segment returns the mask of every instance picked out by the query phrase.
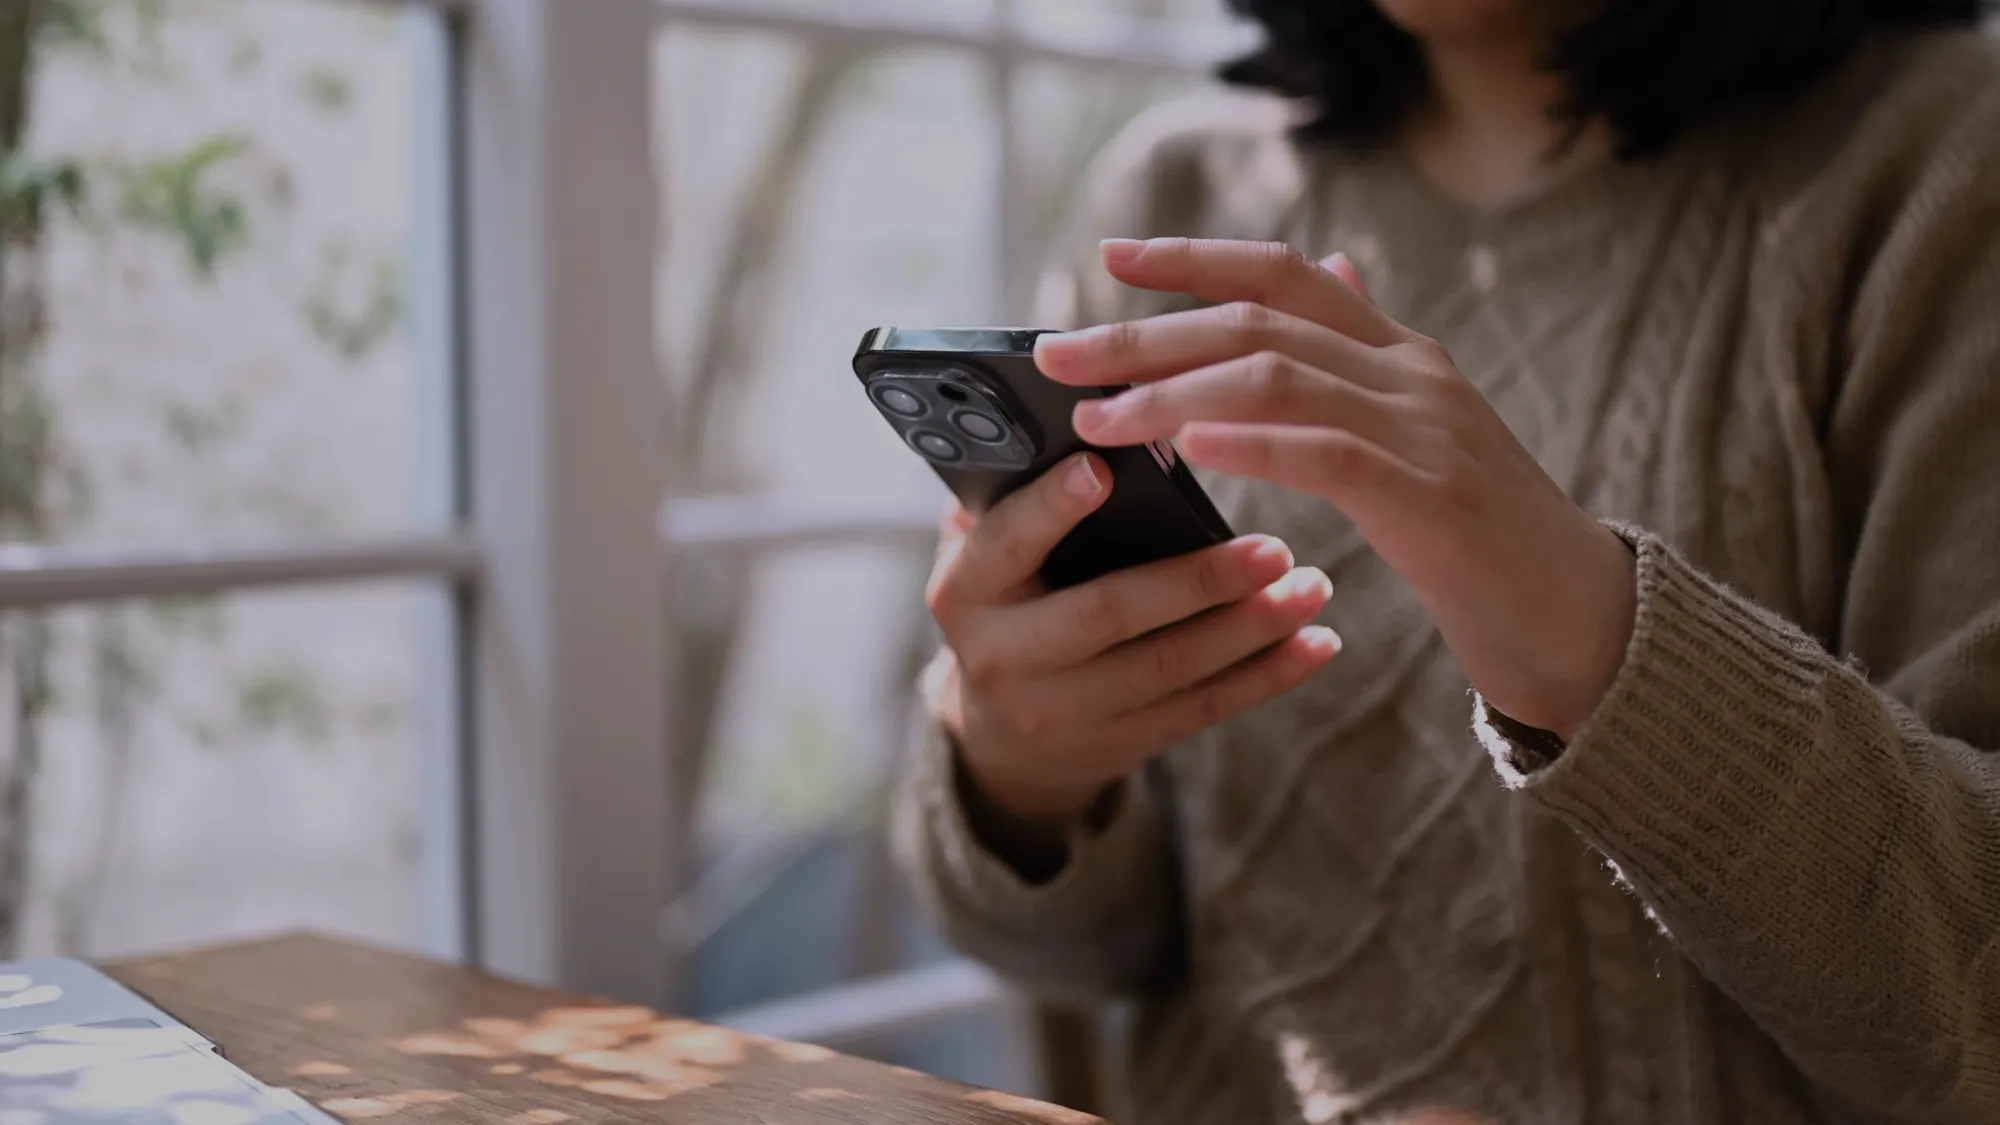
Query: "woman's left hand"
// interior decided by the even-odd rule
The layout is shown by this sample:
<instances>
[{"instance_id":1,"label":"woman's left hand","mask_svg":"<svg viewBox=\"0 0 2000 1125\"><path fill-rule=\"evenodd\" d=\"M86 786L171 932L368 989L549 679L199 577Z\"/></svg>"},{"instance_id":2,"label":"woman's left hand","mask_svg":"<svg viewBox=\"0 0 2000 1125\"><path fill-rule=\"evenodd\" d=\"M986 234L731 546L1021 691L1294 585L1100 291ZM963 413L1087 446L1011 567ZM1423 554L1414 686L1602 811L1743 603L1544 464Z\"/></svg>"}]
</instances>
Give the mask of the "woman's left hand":
<instances>
[{"instance_id":1,"label":"woman's left hand","mask_svg":"<svg viewBox=\"0 0 2000 1125\"><path fill-rule=\"evenodd\" d=\"M1440 345L1396 323L1373 305L1344 259L1324 266L1281 244L1161 239L1106 242L1103 260L1114 277L1134 287L1192 295L1214 306L1041 338L1036 355L1043 373L1066 384L1134 385L1115 397L1079 405L1074 421L1080 437L1114 447L1174 437L1188 461L1225 473L1259 478L1319 496L1348 516L1375 551L1410 583L1473 684L1492 707L1520 722L1570 738L1609 689L1633 628L1636 597L1634 555L1616 535L1574 504L1542 469Z\"/></svg>"}]
</instances>

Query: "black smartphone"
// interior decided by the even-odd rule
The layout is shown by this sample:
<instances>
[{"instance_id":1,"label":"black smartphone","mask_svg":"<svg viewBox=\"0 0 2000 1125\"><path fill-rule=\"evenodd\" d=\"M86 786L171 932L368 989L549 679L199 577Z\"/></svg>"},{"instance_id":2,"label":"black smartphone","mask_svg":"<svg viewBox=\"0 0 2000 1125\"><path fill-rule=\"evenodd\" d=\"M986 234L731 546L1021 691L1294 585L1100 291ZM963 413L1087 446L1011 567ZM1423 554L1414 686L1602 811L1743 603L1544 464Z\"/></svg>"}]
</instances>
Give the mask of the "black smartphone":
<instances>
[{"instance_id":1,"label":"black smartphone","mask_svg":"<svg viewBox=\"0 0 2000 1125\"><path fill-rule=\"evenodd\" d=\"M1033 346L1042 329L916 329L885 327L868 331L854 356L853 368L873 404L909 447L924 458L969 511L982 511L1076 452L1094 450L1109 464L1112 477L1109 499L1057 545L1042 567L1041 578L1051 589L1075 585L1123 568L1179 555L1233 538L1232 531L1168 441L1140 447L1099 448L1079 439L1071 425L1076 403L1123 389L1070 387L1044 377L1033 362Z\"/></svg>"}]
</instances>

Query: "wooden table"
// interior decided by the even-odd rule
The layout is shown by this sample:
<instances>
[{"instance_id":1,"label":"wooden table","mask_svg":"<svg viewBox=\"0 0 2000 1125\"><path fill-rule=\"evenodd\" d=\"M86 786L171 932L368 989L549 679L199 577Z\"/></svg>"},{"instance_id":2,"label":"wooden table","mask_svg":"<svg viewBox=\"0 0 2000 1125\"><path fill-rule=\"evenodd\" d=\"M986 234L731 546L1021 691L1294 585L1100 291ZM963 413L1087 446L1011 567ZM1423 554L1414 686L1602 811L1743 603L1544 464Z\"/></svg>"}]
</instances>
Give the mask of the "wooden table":
<instances>
[{"instance_id":1,"label":"wooden table","mask_svg":"<svg viewBox=\"0 0 2000 1125\"><path fill-rule=\"evenodd\" d=\"M107 971L223 1046L230 1060L267 1083L290 1087L343 1119L550 1125L565 1123L757 1123L892 1122L986 1125L1087 1125L1096 1119L1064 1109L835 1054L821 1048L766 1040L593 999L557 993L430 961L317 937L290 938L108 965Z\"/></svg>"}]
</instances>

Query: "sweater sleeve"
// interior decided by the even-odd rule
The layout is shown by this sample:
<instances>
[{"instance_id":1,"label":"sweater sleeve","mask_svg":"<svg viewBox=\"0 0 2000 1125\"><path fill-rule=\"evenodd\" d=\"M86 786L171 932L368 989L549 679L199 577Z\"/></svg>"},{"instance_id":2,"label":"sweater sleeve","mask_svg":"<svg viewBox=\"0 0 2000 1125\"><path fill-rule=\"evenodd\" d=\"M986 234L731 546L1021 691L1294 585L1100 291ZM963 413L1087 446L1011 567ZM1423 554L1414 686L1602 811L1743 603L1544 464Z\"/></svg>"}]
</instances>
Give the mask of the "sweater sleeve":
<instances>
[{"instance_id":1,"label":"sweater sleeve","mask_svg":"<svg viewBox=\"0 0 2000 1125\"><path fill-rule=\"evenodd\" d=\"M1627 531L1638 553L1638 615L1624 664L1610 692L1575 738L1556 756L1478 704L1477 731L1524 799L1563 820L1608 858L1687 957L1746 1010L1818 1086L1870 1120L1942 1123L2000 1119L2000 311L2000 130L1984 127L1976 139L1985 151L1932 161L1861 276L1822 439L1846 569L1837 631L1827 645L1698 569L1655 535Z\"/></svg>"},{"instance_id":2,"label":"sweater sleeve","mask_svg":"<svg viewBox=\"0 0 2000 1125\"><path fill-rule=\"evenodd\" d=\"M1031 882L981 844L970 827L957 782L953 749L936 723L922 722L893 818L895 852L918 901L949 942L1033 993L1067 1002L1095 1003L1137 995L1159 983L1173 936L1175 909L1164 828L1149 790L1135 779L1123 786L1110 816L1099 827L1076 822L1069 825L1065 866L1046 882Z\"/></svg>"}]
</instances>

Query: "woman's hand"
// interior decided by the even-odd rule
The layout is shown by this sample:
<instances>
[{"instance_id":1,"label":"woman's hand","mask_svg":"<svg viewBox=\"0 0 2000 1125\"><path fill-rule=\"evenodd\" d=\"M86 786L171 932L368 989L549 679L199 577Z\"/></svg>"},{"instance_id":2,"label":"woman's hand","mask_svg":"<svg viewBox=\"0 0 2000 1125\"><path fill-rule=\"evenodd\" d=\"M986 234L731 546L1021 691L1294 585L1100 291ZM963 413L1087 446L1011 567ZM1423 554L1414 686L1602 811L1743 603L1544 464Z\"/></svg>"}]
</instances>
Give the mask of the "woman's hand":
<instances>
[{"instance_id":1,"label":"woman's hand","mask_svg":"<svg viewBox=\"0 0 2000 1125\"><path fill-rule=\"evenodd\" d=\"M961 761L982 798L1015 819L1057 822L1085 811L1108 786L1169 745L1297 685L1335 654L1338 642L1330 630L1310 623L1332 594L1326 575L1311 567L1295 567L1287 546L1268 536L1248 536L1183 556L1118 572L1076 587L1050 592L1036 578L1049 550L1110 494L1111 474L1099 458L1073 457L975 519L955 505L945 519L927 600L949 646L925 676L926 704L956 742Z\"/></svg>"},{"instance_id":2,"label":"woman's hand","mask_svg":"<svg viewBox=\"0 0 2000 1125\"><path fill-rule=\"evenodd\" d=\"M1319 496L1347 515L1378 554L1410 583L1474 685L1494 708L1517 720L1570 738L1610 687L1630 636L1636 600L1634 558L1621 539L1575 505L1537 464L1441 346L1394 322L1368 301L1345 261L1325 267L1276 244L1166 239L1106 242L1103 257L1112 275L1134 287L1192 295L1215 306L1041 338L1036 359L1049 377L1069 384L1135 384L1131 391L1079 406L1074 422L1081 437L1112 447L1175 437L1186 459L1217 471L1263 479Z\"/></svg>"}]
</instances>

